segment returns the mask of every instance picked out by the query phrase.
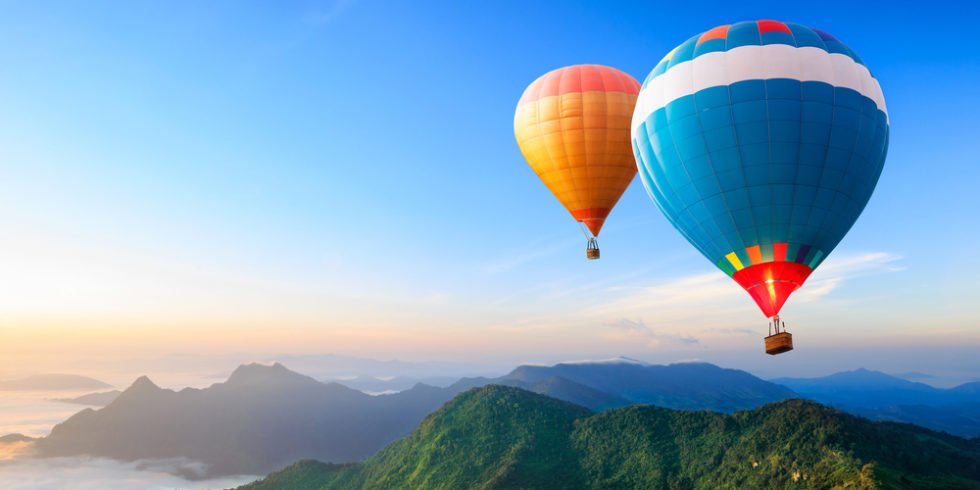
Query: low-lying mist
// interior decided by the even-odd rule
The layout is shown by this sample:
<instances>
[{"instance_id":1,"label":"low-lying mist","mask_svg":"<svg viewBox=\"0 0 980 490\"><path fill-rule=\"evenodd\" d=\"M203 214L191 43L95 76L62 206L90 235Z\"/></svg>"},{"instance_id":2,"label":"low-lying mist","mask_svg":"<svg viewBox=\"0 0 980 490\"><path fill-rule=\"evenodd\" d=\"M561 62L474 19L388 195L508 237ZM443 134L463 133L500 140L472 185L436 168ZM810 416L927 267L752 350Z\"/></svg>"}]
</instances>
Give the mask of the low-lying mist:
<instances>
[{"instance_id":1,"label":"low-lying mist","mask_svg":"<svg viewBox=\"0 0 980 490\"><path fill-rule=\"evenodd\" d=\"M79 490L130 490L136 488L148 490L167 490L182 489L195 490L231 488L255 480L256 476L245 475L208 479L198 479L206 473L206 467L201 463L183 459L142 460L131 462L121 462L109 459L84 457L65 458L17 458L0 462L0 488L14 490L60 490L68 488Z\"/></svg>"}]
</instances>

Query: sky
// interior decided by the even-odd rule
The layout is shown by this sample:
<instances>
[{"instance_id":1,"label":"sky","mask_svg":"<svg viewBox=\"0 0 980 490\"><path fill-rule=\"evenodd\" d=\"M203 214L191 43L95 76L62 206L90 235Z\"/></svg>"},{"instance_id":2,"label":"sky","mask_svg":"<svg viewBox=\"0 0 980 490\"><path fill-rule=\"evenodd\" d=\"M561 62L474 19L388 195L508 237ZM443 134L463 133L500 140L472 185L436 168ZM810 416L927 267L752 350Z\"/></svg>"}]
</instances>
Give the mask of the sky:
<instances>
[{"instance_id":1,"label":"sky","mask_svg":"<svg viewBox=\"0 0 980 490\"><path fill-rule=\"evenodd\" d=\"M979 148L976 114L980 111L980 37L973 35L980 4L965 2L788 2L387 2L367 1L0 2L0 375L40 371L158 372L206 359L225 366L288 354L333 353L391 359L464 361L496 366L622 355L658 362L700 359L768 375L815 375L864 366L895 372L914 370L965 380L980 377L977 275ZM580 229L525 164L513 137L513 111L524 88L543 72L574 63L599 63L617 67L641 80L672 47L715 25L766 18L798 22L831 32L861 55L883 87L892 126L888 158L876 192L849 235L782 311L798 350L774 359L761 353L767 323L747 294L694 250L660 213L637 182L632 183L602 231L602 260L587 263Z\"/></svg>"}]
</instances>

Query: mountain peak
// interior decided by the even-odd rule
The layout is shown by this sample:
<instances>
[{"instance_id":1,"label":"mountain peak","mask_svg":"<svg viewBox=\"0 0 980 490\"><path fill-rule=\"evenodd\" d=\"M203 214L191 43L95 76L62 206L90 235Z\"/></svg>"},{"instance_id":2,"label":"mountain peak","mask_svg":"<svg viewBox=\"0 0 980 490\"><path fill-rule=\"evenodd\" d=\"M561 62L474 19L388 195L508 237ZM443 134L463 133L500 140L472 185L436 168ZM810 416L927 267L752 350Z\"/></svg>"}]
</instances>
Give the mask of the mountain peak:
<instances>
[{"instance_id":1,"label":"mountain peak","mask_svg":"<svg viewBox=\"0 0 980 490\"><path fill-rule=\"evenodd\" d=\"M529 389L536 392L561 393L591 408L606 408L630 403L651 404L680 409L709 409L727 412L740 409L753 408L764 403L780 400L795 395L789 389L760 379L744 371L723 368L704 362L658 365L621 357L599 362L562 363L552 366L522 365L496 382ZM578 386L569 392L567 383L558 383L547 381L555 375ZM581 388L590 388L591 393L585 393ZM592 396L599 393L606 395L600 398Z\"/></svg>"},{"instance_id":2,"label":"mountain peak","mask_svg":"<svg viewBox=\"0 0 980 490\"><path fill-rule=\"evenodd\" d=\"M618 356L613 358L601 359L591 359L567 361L562 362L559 364L573 365L586 364L630 364L634 365L647 366L651 365L650 363L632 358L623 356Z\"/></svg>"},{"instance_id":3,"label":"mountain peak","mask_svg":"<svg viewBox=\"0 0 980 490\"><path fill-rule=\"evenodd\" d=\"M892 405L929 404L931 400L936 400L947 395L943 391L927 384L904 379L878 371L861 368L813 378L778 378L770 381L783 385L808 398L835 405L846 405L852 407L880 407Z\"/></svg>"},{"instance_id":4,"label":"mountain peak","mask_svg":"<svg viewBox=\"0 0 980 490\"><path fill-rule=\"evenodd\" d=\"M37 438L24 435L20 433L12 433L0 437L0 444L8 444L24 442L31 442L37 440Z\"/></svg>"},{"instance_id":5,"label":"mountain peak","mask_svg":"<svg viewBox=\"0 0 980 490\"><path fill-rule=\"evenodd\" d=\"M320 384L316 380L290 370L280 363L276 362L270 365L253 362L254 363L244 364L235 369L224 384L229 385L274 384L279 384L289 382L313 383Z\"/></svg>"},{"instance_id":6,"label":"mountain peak","mask_svg":"<svg viewBox=\"0 0 980 490\"><path fill-rule=\"evenodd\" d=\"M827 377L837 376L843 378L848 378L872 381L887 381L904 384L907 383L916 383L900 377L880 371L868 369L863 367L852 370L839 372L830 375Z\"/></svg>"},{"instance_id":7,"label":"mountain peak","mask_svg":"<svg viewBox=\"0 0 980 490\"><path fill-rule=\"evenodd\" d=\"M128 392L133 391L151 391L160 390L159 386L154 383L148 376L145 375L138 377L126 391Z\"/></svg>"},{"instance_id":8,"label":"mountain peak","mask_svg":"<svg viewBox=\"0 0 980 490\"><path fill-rule=\"evenodd\" d=\"M137 378L130 386L117 396L114 399L109 405L116 403L127 404L135 400L139 401L154 400L158 398L155 396L165 391L144 375Z\"/></svg>"},{"instance_id":9,"label":"mountain peak","mask_svg":"<svg viewBox=\"0 0 980 490\"><path fill-rule=\"evenodd\" d=\"M713 364L697 359L690 359L686 360L680 360L669 363L668 366L685 365L703 366L720 367Z\"/></svg>"}]
</instances>

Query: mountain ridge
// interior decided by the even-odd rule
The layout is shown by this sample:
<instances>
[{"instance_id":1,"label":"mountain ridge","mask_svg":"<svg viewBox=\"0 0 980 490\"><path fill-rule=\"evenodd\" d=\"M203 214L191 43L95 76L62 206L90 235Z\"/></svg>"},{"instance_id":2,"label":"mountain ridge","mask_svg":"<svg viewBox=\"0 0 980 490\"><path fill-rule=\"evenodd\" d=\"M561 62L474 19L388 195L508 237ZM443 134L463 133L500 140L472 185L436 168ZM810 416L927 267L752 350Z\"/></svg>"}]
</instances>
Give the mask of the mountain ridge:
<instances>
[{"instance_id":1,"label":"mountain ridge","mask_svg":"<svg viewBox=\"0 0 980 490\"><path fill-rule=\"evenodd\" d=\"M324 383L292 371L280 363L265 365L254 363L238 366L226 380L202 389L186 388L179 391L162 388L143 375L107 405L97 410L88 407L53 428L50 434L34 443L41 456L71 456L85 454L124 460L183 457L210 464L209 475L218 475L265 472L304 457L339 463L363 460L395 440L410 433L426 417L463 390L492 383L509 385L544 393L597 411L637 403L638 394L672 404L724 410L740 406L756 406L771 400L771 393L754 390L753 386L765 386L782 394L784 389L743 372L706 365L657 366L634 363L569 364L552 367L517 367L510 377L462 379L446 389L418 383L410 389L392 394L372 396L335 382ZM651 376L683 379L692 368L704 375L732 372L750 385L737 393L710 394L714 386L695 383L676 393L669 391L680 385L657 381L631 394L632 399L594 387L594 380L619 369L639 380ZM232 447L241 454L229 454Z\"/></svg>"},{"instance_id":2,"label":"mountain ridge","mask_svg":"<svg viewBox=\"0 0 980 490\"><path fill-rule=\"evenodd\" d=\"M120 390L110 390L112 391L99 392L95 392L70 398L54 398L53 401L82 405L102 407L109 404L122 393Z\"/></svg>"},{"instance_id":3,"label":"mountain ridge","mask_svg":"<svg viewBox=\"0 0 980 490\"><path fill-rule=\"evenodd\" d=\"M91 377L71 374L46 373L32 375L14 379L0 380L0 391L42 391L96 389L112 388L113 386L100 380Z\"/></svg>"},{"instance_id":4,"label":"mountain ridge","mask_svg":"<svg viewBox=\"0 0 980 490\"><path fill-rule=\"evenodd\" d=\"M854 488L980 488L980 442L934 432L906 424L872 422L806 400L790 399L731 414L636 405L594 413L585 409L517 388L492 385L463 392L425 420L419 429L362 463L340 466L303 460L239 490L337 490L361 488L772 488L797 485L807 488L849 487Z\"/></svg>"},{"instance_id":5,"label":"mountain ridge","mask_svg":"<svg viewBox=\"0 0 980 490\"><path fill-rule=\"evenodd\" d=\"M188 388L178 391L160 388L147 377L141 376L109 404L101 409L86 408L53 428L47 437L34 441L41 457L92 455L128 461L143 459L181 457L203 462L210 466L208 476L262 472L315 453L324 459L342 462L363 459L390 442L409 433L421 420L452 396L442 393L434 393L423 387L393 395L374 397L335 383L321 383L280 366L248 365L227 381L202 389Z\"/></svg>"},{"instance_id":6,"label":"mountain ridge","mask_svg":"<svg viewBox=\"0 0 980 490\"><path fill-rule=\"evenodd\" d=\"M950 388L939 388L927 384L907 380L897 376L866 369L857 369L814 378L776 378L769 381L787 386L803 397L875 420L902 421L967 437L980 436L980 382L969 382Z\"/></svg>"}]
</instances>

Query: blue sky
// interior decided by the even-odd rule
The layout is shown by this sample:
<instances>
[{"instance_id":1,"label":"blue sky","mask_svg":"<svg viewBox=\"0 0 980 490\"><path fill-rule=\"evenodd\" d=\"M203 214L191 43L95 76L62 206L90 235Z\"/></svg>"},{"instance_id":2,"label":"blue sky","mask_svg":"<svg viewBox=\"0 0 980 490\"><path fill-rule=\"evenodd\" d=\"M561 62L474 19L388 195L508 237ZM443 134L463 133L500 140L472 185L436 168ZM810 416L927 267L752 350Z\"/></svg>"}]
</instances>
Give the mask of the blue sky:
<instances>
[{"instance_id":1,"label":"blue sky","mask_svg":"<svg viewBox=\"0 0 980 490\"><path fill-rule=\"evenodd\" d=\"M802 23L831 32L859 53L883 86L892 125L889 155L878 189L857 224L807 286L790 299L783 316L822 353L841 344L890 347L871 361L896 364L905 353L960 347L944 369L961 371L980 345L976 298L980 154L976 115L980 108L980 38L974 35L979 5L968 2L846 2L660 3L482 2L18 2L0 2L0 327L42 350L46 331L87 343L90 356L155 339L158 352L220 348L233 336L236 353L334 351L404 358L478 358L512 362L624 353L656 361L696 358L724 361L761 357L762 318L748 296L683 241L634 181L603 230L601 262L582 260L582 233L525 164L513 138L513 111L524 86L549 69L579 62L616 66L642 80L670 48L715 25L762 17ZM807 369L828 370L838 357L800 353ZM780 359L780 370L800 367Z\"/></svg>"}]
</instances>

